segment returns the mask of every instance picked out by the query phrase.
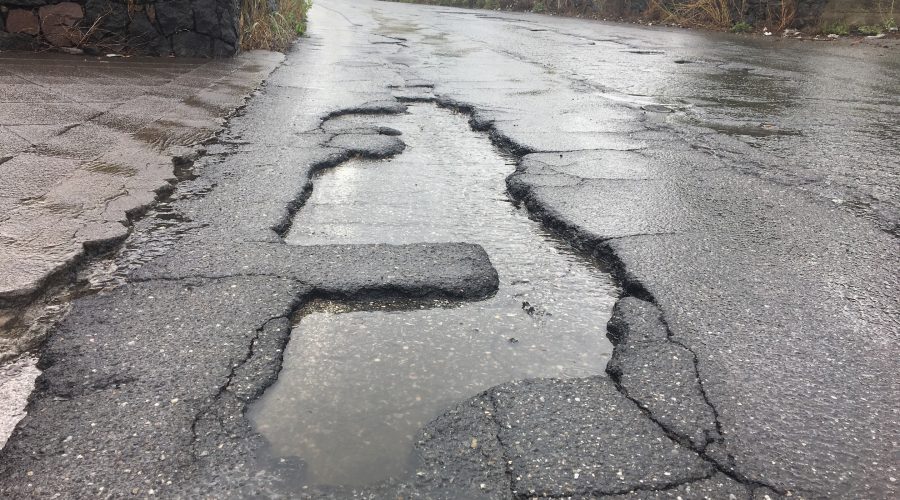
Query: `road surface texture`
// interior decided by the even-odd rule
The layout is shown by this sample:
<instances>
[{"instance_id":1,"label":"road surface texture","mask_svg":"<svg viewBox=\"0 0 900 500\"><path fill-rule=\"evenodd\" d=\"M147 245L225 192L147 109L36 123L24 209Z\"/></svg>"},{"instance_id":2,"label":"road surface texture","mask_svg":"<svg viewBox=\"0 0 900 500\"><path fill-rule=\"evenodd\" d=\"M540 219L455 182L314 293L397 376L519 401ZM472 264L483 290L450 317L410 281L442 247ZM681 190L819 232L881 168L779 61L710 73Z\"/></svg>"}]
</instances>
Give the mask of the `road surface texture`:
<instances>
[{"instance_id":1,"label":"road surface texture","mask_svg":"<svg viewBox=\"0 0 900 500\"><path fill-rule=\"evenodd\" d=\"M222 127L224 119L242 105L245 99L284 57L278 53L249 52L231 60L87 57L17 52L0 53L0 362L35 347L44 334L39 317L46 313L43 302L24 308L54 280L61 281L87 254L98 253L122 241L128 234L131 219L168 190L202 148Z\"/></svg>"},{"instance_id":2,"label":"road surface texture","mask_svg":"<svg viewBox=\"0 0 900 500\"><path fill-rule=\"evenodd\" d=\"M310 31L193 170L198 177L180 182L166 209L139 222L117 261L142 263L107 290L77 299L40 354L41 375L25 416L0 454L0 496L268 496L397 498L549 498L606 496L616 498L897 498L900 389L896 382L900 320L898 158L900 53L893 48L791 42L533 16L362 1L322 0L311 10ZM313 300L480 300L496 292L500 278L483 247L466 242L285 245L284 238L310 194L312 173L355 159L403 158L404 134L356 117L404 114L412 102L434 104L469 115L469 123L518 161L506 187L535 217L612 270L623 291L607 327L615 349L604 376L512 380L460 401L425 425L414 438L415 473L362 487L305 483L303 457L272 460L244 412L278 376L294 313ZM179 225L160 225L162 214L177 214Z\"/></svg>"}]
</instances>

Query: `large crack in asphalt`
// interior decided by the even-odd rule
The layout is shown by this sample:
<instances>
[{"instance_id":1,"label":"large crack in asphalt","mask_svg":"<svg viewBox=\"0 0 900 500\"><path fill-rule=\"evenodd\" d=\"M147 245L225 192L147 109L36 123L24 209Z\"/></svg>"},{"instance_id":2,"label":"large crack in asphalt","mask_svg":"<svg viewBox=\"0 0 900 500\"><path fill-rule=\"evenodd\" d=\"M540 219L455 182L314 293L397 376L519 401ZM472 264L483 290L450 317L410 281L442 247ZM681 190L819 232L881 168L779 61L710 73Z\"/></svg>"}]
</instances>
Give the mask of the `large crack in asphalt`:
<instances>
[{"instance_id":1,"label":"large crack in asphalt","mask_svg":"<svg viewBox=\"0 0 900 500\"><path fill-rule=\"evenodd\" d=\"M305 292L297 296L284 313L268 319L255 329L255 333L248 341L245 356L232 366L208 404L195 414L191 423L194 459L199 462L208 458L210 452L201 449L205 434L216 432L207 426L202 430L203 422L217 422L220 433L233 435L237 424L245 433L250 427L243 417L240 424L226 422L227 407L235 398L239 400L239 413L243 415L249 405L276 381L281 370L285 348L291 337L290 321L304 306L317 300L334 300L343 302L364 301L382 302L397 299L466 301L483 299L496 289L496 272L492 270L494 276L487 279L495 284L469 284L464 288L422 288L398 286L390 283L379 285L366 284L356 289L336 287L327 284L293 279ZM338 117L357 115L384 115L402 113L407 107L398 101L387 102L374 102L334 111L324 117L315 131L325 136L322 147L336 150L324 159L310 164L307 174L307 181L295 197L287 203L286 213L270 229L282 239L292 224L297 211L302 208L314 188L314 174L323 170L336 167L352 159L386 159L403 152L405 145L396 136L400 133L392 129L377 127L365 129L330 131L326 129L328 121ZM193 275L174 277L134 277L135 282L159 280L179 281L199 277L205 279L210 275ZM292 279L285 275L270 273L221 274L214 279L238 277L261 276L282 279ZM265 355L257 347L269 324L279 322L272 337L267 340L268 348ZM265 365L264 376L241 374L245 367L254 363ZM288 467L280 473L299 474L298 469ZM336 140L345 139L342 144L335 144ZM270 245L284 245L280 243L265 242ZM261 467L270 467L271 463L264 463ZM284 479L272 480L277 483Z\"/></svg>"},{"instance_id":2,"label":"large crack in asphalt","mask_svg":"<svg viewBox=\"0 0 900 500\"><path fill-rule=\"evenodd\" d=\"M625 292L623 299L634 298L644 302L654 309L664 332L665 342L677 347L687 353L692 371L692 381L702 401L713 415L714 430L704 430L702 442L698 442L684 432L665 423L655 415L652 404L630 394L627 387L622 383L622 372L609 371L619 392L643 412L647 419L662 429L666 436L679 445L689 449L714 467L713 471L690 477L677 479L657 486L638 486L621 490L605 490L591 489L578 492L567 491L563 494L556 495L548 491L540 492L541 496L553 497L577 494L599 494L610 495L623 494L632 491L663 491L710 478L718 472L751 489L770 486L746 478L734 471L732 458L727 457L727 463L722 465L722 458L713 456L708 451L711 446L718 445L724 449L724 441L717 412L707 396L702 386L696 353L680 342L674 339L651 295L641 283L630 276L624 266L609 248L605 240L592 237L558 219L551 217L529 197L527 192L515 183L515 172L508 179L509 193L525 205L532 214L575 246L591 253L594 257L612 267ZM497 147L518 158L520 164L523 157L536 151L527 150L507 139L493 128L491 122L477 122L474 108L451 100L422 97L417 97L409 101L431 101L443 107L468 114L473 130L486 131ZM497 430L496 437L502 451L503 460L509 465L513 462L505 455L509 445L504 443L500 433L503 425L496 419L497 403L492 391L488 391ZM510 494L523 499L537 492L516 492L512 472L507 466L506 473L510 482ZM620 347L625 339L621 331L617 333L611 328L610 338ZM348 114L344 112L334 112L334 117ZM332 166L338 163L329 162L323 166ZM305 197L297 203L299 208Z\"/></svg>"},{"instance_id":3,"label":"large crack in asphalt","mask_svg":"<svg viewBox=\"0 0 900 500\"><path fill-rule=\"evenodd\" d=\"M782 495L787 492L774 485L752 479L736 470L734 458L728 451L718 411L708 396L702 382L698 357L695 351L675 338L653 296L642 283L629 273L625 265L608 244L611 238L604 238L585 232L581 228L554 214L531 195L529 186L517 178L523 173L522 161L526 155L538 153L557 153L561 151L538 151L521 145L501 133L490 120L479 114L477 107L451 98L437 96L430 100L438 105L468 115L472 130L486 132L496 147L517 158L519 169L508 177L507 182L510 195L525 206L532 215L575 247L586 251L609 268L624 292L617 305L617 312L622 302L632 298L637 299L652 307L663 330L665 342L677 347L689 354L693 381L703 403L713 415L714 432L704 431L704 441L699 442L681 429L676 428L656 416L653 402L630 394L622 379L626 375L617 364L622 355L623 350L629 348L626 330L633 318L614 316L610 321L608 336L616 347L607 372L621 394L631 401L674 442L694 452L701 458L715 467L717 471L753 490L766 489ZM658 491L671 488L685 483L675 482L670 487L649 489L634 488L634 491ZM688 484L705 478L687 480ZM598 494L601 492L584 492L581 494ZM605 494L617 494L626 492L606 492Z\"/></svg>"},{"instance_id":4,"label":"large crack in asphalt","mask_svg":"<svg viewBox=\"0 0 900 500\"><path fill-rule=\"evenodd\" d=\"M345 299L355 298L378 299L389 297L408 297L422 291L421 285L403 286L363 283L347 289L345 285L315 285L315 279L299 279L295 276L292 282L293 298L285 304L283 310L259 323L243 341L243 347L208 399L191 415L189 425L191 458L187 463L202 470L215 470L222 464L239 464L248 477L252 477L241 457L246 453L253 454L256 441L243 415L249 402L255 399L277 378L284 346L290 337L289 318L303 304L314 297ZM511 453L516 446L518 431L500 419L501 411L508 418L518 402L516 398L529 397L533 388L557 393L558 382L550 380L507 384L490 389L486 394L492 409L493 434L498 444L509 494L517 498L524 498L539 494L551 497L578 494L620 494L632 491L663 491L712 477L712 470L701 469L668 479L655 479L651 485L632 484L624 488L565 487L561 490L547 489L537 486L523 491L518 483L522 474L521 468L514 470L523 460L521 453ZM213 280L223 287L237 279L275 279L291 282L291 268L278 273L248 271L241 273L217 272L217 269L243 268L225 258L220 262L196 262L195 267L204 269L204 274L182 270L167 276L165 264L143 274L139 272L134 275L134 284L152 285L159 281L182 285L185 280L216 276ZM384 141L371 150L357 144L360 136L378 137L382 134L343 135L353 146L342 148L311 166L307 176L310 180L313 171L335 165L359 155L381 158L391 156L386 151L402 152L402 147L385 147ZM651 423L660 427L668 437L685 448L688 438L664 426L641 401L629 398ZM293 215L309 194L310 186L308 182L289 206L294 206L271 230L280 235L290 225ZM640 283L628 278L621 265L617 274L627 295L653 300ZM484 287L473 289L442 288L438 284L437 293L457 300L462 297L476 298L484 296ZM255 487L263 489L262 483L280 475L297 473L296 463L269 476L257 477ZM600 245L583 245L607 264L614 256L597 252ZM210 448L209 444L219 441L219 451L225 442L233 443L229 456ZM50 379L44 395L58 398L57 384ZM44 360L46 367L52 366L54 356L64 356L59 348L53 348L55 353ZM113 387L122 391L121 384L99 384L91 382L91 387ZM718 465L704 455L705 450L691 449L706 461ZM330 134L323 144L328 148L334 138L343 134ZM109 380L126 380L129 376L118 376L102 375ZM596 389L573 382L579 391ZM629 396L621 384L615 384L622 394ZM547 424L536 422L537 429L547 429ZM236 437L247 441L242 445L234 444ZM266 243L259 246L278 248L278 244ZM288 260L275 259L277 268ZM475 488L476 497L488 492ZM570 242L580 241L560 232ZM726 474L745 485L735 474ZM518 394L509 401L504 394ZM266 343L267 349L260 349L261 341ZM585 418L594 418L592 411ZM76 396L70 390L67 397ZM562 383L565 388L572 383ZM452 469L443 473L455 473Z\"/></svg>"},{"instance_id":5,"label":"large crack in asphalt","mask_svg":"<svg viewBox=\"0 0 900 500\"><path fill-rule=\"evenodd\" d=\"M406 115L386 120L359 117L340 121L350 129L380 122L403 131L408 149L390 162L360 161L316 178L316 193L293 226L288 241L295 244L472 240L484 245L504 279L499 296L477 306L382 316L377 310L325 320L313 316L300 321L296 341L291 344L287 376L252 412L255 421L273 444L275 453L307 457L313 476L310 482L336 481L333 454L323 454L322 448L355 456L385 454L382 464L408 452L402 448L419 427L451 403L507 380L532 377L575 376L600 373L611 348L601 334L616 291L604 272L549 234L505 196L505 178L513 168L509 159L501 156L483 134L468 132L464 117L432 105L411 107ZM313 437L333 423L337 435L373 435L373 441L384 445L361 445L353 452L296 432L307 421ZM361 473L340 475L357 484L388 475L387 465L367 467L364 459L349 460ZM359 407L396 415L382 433L373 431L383 424L360 415L355 428L343 430ZM347 382L324 393L303 385L311 380L321 381L315 386L328 387L335 381ZM363 359L346 367L339 361L361 355ZM337 361L326 368L319 353ZM408 384L406 366L417 366ZM304 416L293 419L281 417L302 411ZM319 410L323 405L331 409L316 420ZM396 408L386 409L383 400L396 402ZM357 377L361 371L369 372L365 383ZM398 343L408 350L392 355ZM357 333L351 338L344 337L351 328ZM528 310L522 301L527 298L533 304ZM382 437L396 431L394 440ZM367 221L358 231L357 220Z\"/></svg>"}]
</instances>

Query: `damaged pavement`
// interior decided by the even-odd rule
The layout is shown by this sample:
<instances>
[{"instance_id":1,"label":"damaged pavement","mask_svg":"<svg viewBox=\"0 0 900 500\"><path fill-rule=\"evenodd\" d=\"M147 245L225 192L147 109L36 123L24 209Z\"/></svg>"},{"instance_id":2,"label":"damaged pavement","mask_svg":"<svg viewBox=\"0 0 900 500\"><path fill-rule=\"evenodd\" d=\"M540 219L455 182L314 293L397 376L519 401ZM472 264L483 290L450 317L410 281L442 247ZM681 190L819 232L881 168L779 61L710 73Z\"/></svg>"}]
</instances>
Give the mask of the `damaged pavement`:
<instances>
[{"instance_id":1,"label":"damaged pavement","mask_svg":"<svg viewBox=\"0 0 900 500\"><path fill-rule=\"evenodd\" d=\"M634 102L614 90L620 78L600 71L584 77L544 52L534 33L571 44L573 57L599 45L629 61L637 51L694 61L724 56L714 48L694 47L688 34L669 33L674 48L642 38L639 28L590 24L575 20L336 0L312 8L309 38L302 40L239 115L233 117L166 202L181 221L168 246L127 273L119 286L77 299L40 351L41 374L23 419L0 454L0 495L9 497L162 495L169 497L243 496L475 498L662 498L895 497L897 492L896 366L900 287L896 271L900 261L890 201L872 202L865 217L829 201L815 181L798 191L790 171L751 175L748 165L773 165L776 152L710 131L684 110L671 121L644 97ZM469 115L471 124L517 161L507 181L509 193L543 223L609 268L624 290L607 328L615 349L604 374L583 378L509 381L458 403L425 426L416 437L414 475L367 487L345 488L291 483L304 467L301 460L270 461L244 413L278 375L294 312L311 300L441 299L473 302L495 293L499 278L483 248L464 241L453 243L288 246L282 238L314 186L314 173L358 157L387 158L404 154L403 136L383 127L348 127L339 117L404 113L408 102L428 101ZM159 237L152 214L135 223L131 239ZM819 58L842 61L840 54L815 53Z\"/></svg>"}]
</instances>

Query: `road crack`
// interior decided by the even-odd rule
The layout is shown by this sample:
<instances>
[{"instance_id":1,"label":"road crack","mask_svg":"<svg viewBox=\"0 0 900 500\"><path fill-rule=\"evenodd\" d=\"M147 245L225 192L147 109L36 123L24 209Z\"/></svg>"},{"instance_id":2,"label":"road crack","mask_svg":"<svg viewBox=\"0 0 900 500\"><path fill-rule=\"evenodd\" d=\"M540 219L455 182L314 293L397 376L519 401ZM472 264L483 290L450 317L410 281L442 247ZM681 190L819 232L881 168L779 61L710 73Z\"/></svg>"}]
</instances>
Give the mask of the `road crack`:
<instances>
[{"instance_id":1,"label":"road crack","mask_svg":"<svg viewBox=\"0 0 900 500\"><path fill-rule=\"evenodd\" d=\"M524 183L511 182L521 170L517 170L507 178L510 197L526 206L527 210L552 231L558 234L576 248L587 252L595 259L609 267L613 276L623 289L621 300L627 297L634 297L649 303L659 310L659 305L655 298L640 281L629 272L624 264L608 243L615 238L606 238L586 232L581 227L567 221L560 216L549 212L532 194L532 187ZM667 341L689 353L692 357L693 375L697 389L704 403L712 413L717 436L706 435L706 442L701 446L695 446L687 436L678 432L659 420L643 402L629 395L627 389L617 380L613 380L618 391L638 407L647 418L662 430L667 437L675 443L689 450L708 463L717 471L746 487L753 489L764 488L783 494L787 492L770 484L747 477L736 469L734 457L726 452L726 463L722 463L720 459L709 455L710 445L717 444L726 450L724 432L719 413L702 383L698 356L694 350L675 338L660 309L660 320L665 328ZM433 101L439 105L470 116L470 127L474 130L487 132L494 145L505 153L516 158L520 167L524 156L535 153L556 153L569 151L537 151L519 144L499 131L491 120L475 119L478 112L474 105L439 96ZM679 486L682 482L673 482L669 489ZM601 494L601 492L587 492L583 494ZM625 491L604 494L629 493Z\"/></svg>"}]
</instances>

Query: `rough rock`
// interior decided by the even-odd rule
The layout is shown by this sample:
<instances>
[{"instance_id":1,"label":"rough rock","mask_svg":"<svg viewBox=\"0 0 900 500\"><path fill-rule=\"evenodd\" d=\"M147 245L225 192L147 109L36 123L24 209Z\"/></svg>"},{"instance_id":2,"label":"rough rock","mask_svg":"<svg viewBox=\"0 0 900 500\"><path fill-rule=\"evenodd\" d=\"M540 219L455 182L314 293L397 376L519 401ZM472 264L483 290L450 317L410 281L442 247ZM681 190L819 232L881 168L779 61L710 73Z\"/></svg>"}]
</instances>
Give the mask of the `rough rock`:
<instances>
[{"instance_id":1,"label":"rough rock","mask_svg":"<svg viewBox=\"0 0 900 500\"><path fill-rule=\"evenodd\" d=\"M182 1L175 1L173 2L168 2L157 5L155 9L156 20L161 31L165 36L170 36L179 32L192 30L194 21L190 3Z\"/></svg>"},{"instance_id":2,"label":"rough rock","mask_svg":"<svg viewBox=\"0 0 900 500\"><path fill-rule=\"evenodd\" d=\"M130 21L127 7L124 3L114 2L106 0L87 0L85 3L85 17L87 22L92 24L98 21L101 28L112 33L124 33Z\"/></svg>"},{"instance_id":3,"label":"rough rock","mask_svg":"<svg viewBox=\"0 0 900 500\"><path fill-rule=\"evenodd\" d=\"M188 31L176 32L171 38L173 52L176 56L183 57L189 57L206 56L212 51L212 39L205 35L196 32Z\"/></svg>"},{"instance_id":4,"label":"rough rock","mask_svg":"<svg viewBox=\"0 0 900 500\"><path fill-rule=\"evenodd\" d=\"M51 45L63 47L67 47L75 45L81 41L82 35L76 25L84 16L81 5L73 2L65 2L57 4L44 6L37 9L41 24L41 30L45 38Z\"/></svg>"},{"instance_id":5,"label":"rough rock","mask_svg":"<svg viewBox=\"0 0 900 500\"><path fill-rule=\"evenodd\" d=\"M31 10L17 9L13 9L7 14L6 25L6 30L10 33L19 33L33 35L39 34L40 30L40 23L37 16Z\"/></svg>"},{"instance_id":6,"label":"rough rock","mask_svg":"<svg viewBox=\"0 0 900 500\"><path fill-rule=\"evenodd\" d=\"M128 28L128 35L129 45L138 50L149 54L160 55L168 54L171 50L170 44L166 38L162 36L146 14L142 12L138 12L132 18Z\"/></svg>"},{"instance_id":7,"label":"rough rock","mask_svg":"<svg viewBox=\"0 0 900 500\"><path fill-rule=\"evenodd\" d=\"M12 50L34 50L37 46L37 42L35 38L29 35L18 33L8 33L0 30L0 48Z\"/></svg>"}]
</instances>

